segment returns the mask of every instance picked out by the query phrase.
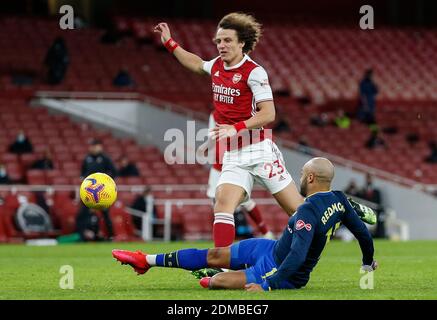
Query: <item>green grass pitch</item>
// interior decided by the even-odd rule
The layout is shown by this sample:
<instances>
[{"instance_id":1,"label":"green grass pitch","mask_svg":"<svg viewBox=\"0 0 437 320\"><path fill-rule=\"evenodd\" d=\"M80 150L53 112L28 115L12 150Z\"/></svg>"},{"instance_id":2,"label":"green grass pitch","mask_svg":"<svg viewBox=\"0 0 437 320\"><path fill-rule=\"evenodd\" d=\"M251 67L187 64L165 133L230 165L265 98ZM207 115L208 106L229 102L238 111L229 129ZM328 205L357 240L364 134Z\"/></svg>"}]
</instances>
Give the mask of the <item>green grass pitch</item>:
<instances>
[{"instance_id":1,"label":"green grass pitch","mask_svg":"<svg viewBox=\"0 0 437 320\"><path fill-rule=\"evenodd\" d=\"M360 275L359 270L361 255L357 242L346 243L333 240L325 250L319 263L316 267L306 288L298 290L281 290L272 292L252 293L239 290L207 290L200 287L197 280L187 271L178 269L153 268L144 276L137 276L129 266L122 266L112 258L111 251L114 248L135 250L140 249L146 252L154 253L169 252L177 249L195 247L204 249L213 244L209 242L139 243L119 243L77 244L42 247L19 245L0 245L0 300L11 299L166 299L199 300L214 299L218 300L287 299L437 299L437 242L429 241L396 242L382 241L375 241L376 257L381 267L374 273L373 290L364 290L360 288ZM74 289L61 289L59 285L62 275L59 268L64 265L71 265L73 269Z\"/></svg>"}]
</instances>

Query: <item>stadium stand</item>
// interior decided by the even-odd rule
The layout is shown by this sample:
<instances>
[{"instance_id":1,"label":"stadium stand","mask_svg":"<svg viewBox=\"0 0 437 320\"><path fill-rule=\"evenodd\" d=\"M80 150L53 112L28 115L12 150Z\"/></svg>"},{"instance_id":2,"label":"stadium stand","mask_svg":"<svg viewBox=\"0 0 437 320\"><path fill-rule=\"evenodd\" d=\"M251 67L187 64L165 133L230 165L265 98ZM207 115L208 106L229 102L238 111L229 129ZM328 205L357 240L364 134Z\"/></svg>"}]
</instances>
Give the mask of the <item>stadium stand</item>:
<instances>
[{"instance_id":1,"label":"stadium stand","mask_svg":"<svg viewBox=\"0 0 437 320\"><path fill-rule=\"evenodd\" d=\"M368 33L343 26L332 26L296 24L272 24L266 26L263 40L252 56L269 70L273 90L279 93L288 92L291 97L277 97L276 102L278 113L289 118L293 132L282 134L282 138L297 142L301 132L305 132L311 146L328 152L328 146L336 145L335 154L424 183L436 181L436 173L432 165L423 162L429 140L436 139L437 132L433 123L437 113L435 108L437 77L436 62L437 31L414 28L401 29L381 28ZM82 29L65 35L72 61L64 83L54 87L44 84L41 79L36 79L31 90L100 91L114 91L111 83L112 77L123 64L128 66L137 85L135 91L182 105L195 111L209 112L210 96L208 81L190 73L182 68L162 50L158 39L150 31L155 21L148 19L116 17L115 21L120 33L130 30L133 36L122 38L117 46L99 43L102 31L95 29ZM362 147L369 134L368 128L353 120L347 145L341 138L344 133L332 127L314 129L309 124L309 117L313 114L340 108L353 113L357 106L357 86L363 71L372 66L380 91L377 104L377 119L381 127L397 127L398 133L394 135L383 135L389 147L386 153L378 150L368 152ZM46 50L58 32L54 21L40 19L22 19L11 17L1 20L0 25L5 31L0 38L0 43L9 43L1 57L1 64L9 67L9 71L23 69L38 73ZM169 22L173 25L173 35L183 46L207 59L215 56L215 47L210 41L215 29L214 23L200 20L187 21L176 19ZM410 147L403 137L410 133L417 133L421 140L415 147L414 158L409 157L404 166L391 165L389 159L406 159L406 152ZM28 130L38 142L40 138L29 116L22 119ZM1 115L10 130L18 127L13 114L8 113ZM8 78L2 76L2 87L7 91L15 88ZM56 132L54 126L46 126L43 131L47 137ZM63 131L64 137L74 138L74 132L68 127ZM15 178L20 178L20 169L10 165ZM304 98L311 103L303 107L295 100ZM55 146L57 137L53 134L49 143ZM138 39L147 40L145 44L137 44ZM28 31L31 27L34 32L30 38ZM44 120L44 114L40 114L39 119Z\"/></svg>"},{"instance_id":2,"label":"stadium stand","mask_svg":"<svg viewBox=\"0 0 437 320\"><path fill-rule=\"evenodd\" d=\"M297 142L303 131L311 147L424 183L437 183L437 172L434 165L423 162L428 152L428 141L437 139L437 130L434 124L437 117L437 31L417 28L395 29L383 27L368 33L340 25L270 24L265 25L264 38L252 56L269 71L272 89L277 93L276 104L278 114L289 120L291 131L278 133L281 139ZM210 90L208 81L185 70L163 50L159 40L150 30L156 21L149 18L142 19L119 16L115 20L119 34L132 34L122 37L117 44L101 44L102 30L87 28L63 34L72 60L63 84L52 86L44 83L42 65L47 48L59 33L57 21L38 18L22 18L11 16L0 18L1 75L0 120L0 162L5 164L10 178L17 183L33 185L79 185L80 163L87 150L86 141L93 137L101 139L107 152L116 161L124 153L139 167L140 177L117 179L118 185L206 184L208 172L199 165L176 167L165 164L161 152L153 146L140 146L132 139L121 139L87 125L73 122L65 115L51 114L44 108L29 108L29 99L36 91L115 91L111 81L121 66L127 66L136 85L132 88L116 91L134 91L181 105L188 109L209 114ZM369 127L354 120L345 140L345 132L333 126L315 127L310 124L310 116L324 112L331 114L340 108L352 113L356 109L358 84L363 71L372 66L380 92L377 99L377 121L381 129L395 126L397 134L381 133L388 146L387 150L365 150L364 145L369 135ZM173 36L187 49L207 59L216 56L216 50L211 41L216 25L209 21L172 19ZM199 220L194 219L194 213L208 208L187 206L184 211L192 211L193 215L182 214L175 208L175 223L181 222L185 231L196 239L210 234L210 214ZM56 210L52 217L63 234L72 232L77 206L74 200L56 193L54 197ZM111 214L115 220L114 227L117 239L128 240L134 236L131 226L118 224L127 213L122 209L132 201L132 192L120 192L120 203ZM17 156L7 152L7 146L14 138L19 129L24 129L34 147L34 153ZM53 155L54 171L29 170L31 163L41 155L48 146ZM268 224L277 232L286 216L274 206L266 206L264 210ZM0 240L16 241L21 235L15 231L6 213L0 221ZM204 193L197 191L156 191L155 198L204 198ZM31 84L16 85L11 74L31 74ZM412 146L404 139L407 134L416 134L420 140ZM2 195L6 199L17 195L8 192ZM3 208L9 207L12 200L4 200ZM162 205L157 212L163 215Z\"/></svg>"}]
</instances>

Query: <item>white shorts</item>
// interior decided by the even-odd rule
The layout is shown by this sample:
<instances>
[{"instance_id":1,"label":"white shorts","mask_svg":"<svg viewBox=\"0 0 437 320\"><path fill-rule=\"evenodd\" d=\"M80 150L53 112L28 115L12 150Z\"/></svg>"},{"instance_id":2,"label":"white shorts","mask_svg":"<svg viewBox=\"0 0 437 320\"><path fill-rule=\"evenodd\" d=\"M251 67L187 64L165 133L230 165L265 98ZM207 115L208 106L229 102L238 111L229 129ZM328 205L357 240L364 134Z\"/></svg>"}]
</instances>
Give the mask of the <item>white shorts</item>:
<instances>
[{"instance_id":1,"label":"white shorts","mask_svg":"<svg viewBox=\"0 0 437 320\"><path fill-rule=\"evenodd\" d=\"M246 198L244 202L249 199L253 188L254 182L256 182L274 194L282 190L294 181L286 168L284 160L281 152L273 141L267 139L260 142L246 146L238 150L226 151L223 158L223 167L217 185L227 183L240 186L246 191Z\"/></svg>"},{"instance_id":2,"label":"white shorts","mask_svg":"<svg viewBox=\"0 0 437 320\"><path fill-rule=\"evenodd\" d=\"M213 167L211 167L209 175L208 185L207 194L208 198L213 199L215 199L215 194L218 183L220 177L221 171L218 170ZM241 204L246 210L251 211L256 205L256 203L251 199L249 199L249 200Z\"/></svg>"}]
</instances>

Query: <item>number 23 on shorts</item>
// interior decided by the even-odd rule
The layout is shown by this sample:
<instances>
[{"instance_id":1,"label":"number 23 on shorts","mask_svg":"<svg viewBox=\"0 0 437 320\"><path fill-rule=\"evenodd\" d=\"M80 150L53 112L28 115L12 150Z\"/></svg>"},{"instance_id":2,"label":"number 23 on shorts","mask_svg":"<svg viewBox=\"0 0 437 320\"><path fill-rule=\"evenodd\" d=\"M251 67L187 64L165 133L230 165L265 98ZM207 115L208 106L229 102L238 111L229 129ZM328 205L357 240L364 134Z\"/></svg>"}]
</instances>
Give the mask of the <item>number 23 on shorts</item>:
<instances>
[{"instance_id":1,"label":"number 23 on shorts","mask_svg":"<svg viewBox=\"0 0 437 320\"><path fill-rule=\"evenodd\" d=\"M277 175L281 175L285 170L283 166L278 159L272 163L265 163L263 168L266 170L269 174L268 178L270 179L276 176Z\"/></svg>"}]
</instances>

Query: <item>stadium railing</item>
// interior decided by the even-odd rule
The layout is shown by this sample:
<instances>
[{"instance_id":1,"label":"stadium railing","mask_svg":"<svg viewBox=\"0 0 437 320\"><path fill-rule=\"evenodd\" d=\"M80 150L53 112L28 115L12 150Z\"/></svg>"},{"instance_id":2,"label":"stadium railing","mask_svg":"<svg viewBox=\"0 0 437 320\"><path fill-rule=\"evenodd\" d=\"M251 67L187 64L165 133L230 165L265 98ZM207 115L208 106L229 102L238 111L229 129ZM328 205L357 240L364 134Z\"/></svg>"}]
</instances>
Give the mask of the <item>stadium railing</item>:
<instances>
[{"instance_id":1,"label":"stadium railing","mask_svg":"<svg viewBox=\"0 0 437 320\"><path fill-rule=\"evenodd\" d=\"M173 210L175 206L183 206L187 205L192 206L211 205L211 200L205 196L205 198L192 199L190 198L175 198L171 196L171 192L176 191L202 191L205 195L207 186L203 185L183 185L179 184L175 185L150 185L152 193L155 191L164 191L170 193L167 198L154 199L154 204L158 206L163 206L165 215L161 218L154 218L152 212L153 208L150 204L145 212L136 210L129 207L127 203L123 203L125 207L126 212L134 216L140 217L142 220L141 238L146 241L156 240L171 241L172 234ZM20 192L45 192L52 194L60 191L65 192L65 191L72 192L75 196L70 200L75 201L79 201L79 187L75 185L58 185L54 186L50 185L0 185L0 193L20 194ZM118 185L117 189L119 193L127 192L132 193L141 193L144 189L144 185ZM162 225L164 230L162 239L153 236L153 225ZM257 198L257 203L261 205L275 205L276 201L272 198Z\"/></svg>"},{"instance_id":2,"label":"stadium railing","mask_svg":"<svg viewBox=\"0 0 437 320\"><path fill-rule=\"evenodd\" d=\"M166 242L171 241L174 212L174 208L179 206L198 206L211 205L211 199L205 197L196 199L188 198L175 198L171 196L171 192L176 191L206 191L206 185L179 185L157 185L151 186L151 191L165 191L169 193L169 197L155 199L153 204L164 207L164 213L163 217L157 218L153 217L152 210L152 205L149 205L145 213L131 208L124 202L126 212L133 216L141 217L142 221L141 238L146 241L161 240ZM67 191L74 192L75 197L73 200L79 200L79 186L71 185L50 186L46 185L5 185L0 187L0 192L10 192L14 194L21 192L46 192ZM409 227L407 223L397 218L394 210L390 208L384 208L385 212L385 222L387 233L389 239L405 241L409 239ZM139 193L143 191L144 185L119 185L117 188L119 192L124 192ZM277 205L276 201L272 198L256 198L257 205ZM153 235L153 225L163 226L163 235L161 239ZM360 198L352 198L370 207L375 210L379 209L379 205ZM370 230L374 230L374 226L368 226ZM256 190L261 189L256 186Z\"/></svg>"},{"instance_id":3,"label":"stadium railing","mask_svg":"<svg viewBox=\"0 0 437 320\"><path fill-rule=\"evenodd\" d=\"M177 104L162 100L139 93L129 92L78 92L56 91L38 91L35 95L36 98L73 99L115 99L138 100L167 110L185 114L191 118L207 121L208 117L207 114L190 110ZM327 157L335 163L350 169L365 173L370 173L375 176L410 188L428 193L432 193L437 192L437 184L424 184L414 180L410 179L382 170L372 167L335 155L310 147L306 147L306 153L315 156L322 156ZM294 142L282 139L277 139L278 145L298 151L302 153L302 146Z\"/></svg>"}]
</instances>

